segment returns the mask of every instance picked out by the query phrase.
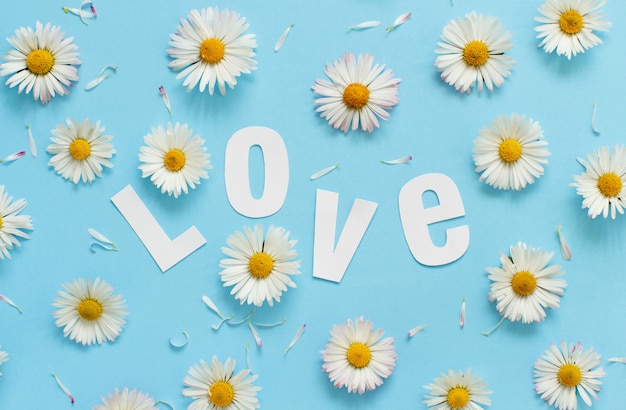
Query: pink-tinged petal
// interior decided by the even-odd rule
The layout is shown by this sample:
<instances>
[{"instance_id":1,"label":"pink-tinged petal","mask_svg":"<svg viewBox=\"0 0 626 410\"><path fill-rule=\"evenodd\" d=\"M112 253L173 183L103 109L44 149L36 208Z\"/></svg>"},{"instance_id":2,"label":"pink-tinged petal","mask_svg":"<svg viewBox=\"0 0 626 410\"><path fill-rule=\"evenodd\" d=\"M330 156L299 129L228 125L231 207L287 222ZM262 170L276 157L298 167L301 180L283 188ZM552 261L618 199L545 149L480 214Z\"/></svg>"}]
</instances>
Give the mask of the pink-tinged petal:
<instances>
[{"instance_id":1,"label":"pink-tinged petal","mask_svg":"<svg viewBox=\"0 0 626 410\"><path fill-rule=\"evenodd\" d=\"M411 12L406 12L397 17L391 25L386 28L386 31L389 32L396 28L397 27L405 23L411 16Z\"/></svg>"},{"instance_id":2,"label":"pink-tinged petal","mask_svg":"<svg viewBox=\"0 0 626 410\"><path fill-rule=\"evenodd\" d=\"M572 259L572 255L569 247L561 231L561 227L560 224L557 228L557 234L559 239L561 251L562 255L565 260L570 260Z\"/></svg>"},{"instance_id":3,"label":"pink-tinged petal","mask_svg":"<svg viewBox=\"0 0 626 410\"><path fill-rule=\"evenodd\" d=\"M165 90L164 86L160 86L159 89L159 93L170 115L172 114L171 106L170 103L168 95Z\"/></svg>"},{"instance_id":4,"label":"pink-tinged petal","mask_svg":"<svg viewBox=\"0 0 626 410\"><path fill-rule=\"evenodd\" d=\"M426 326L422 324L415 327L408 331L408 337L410 338L414 337L417 333L421 332L425 327Z\"/></svg>"},{"instance_id":5,"label":"pink-tinged petal","mask_svg":"<svg viewBox=\"0 0 626 410\"><path fill-rule=\"evenodd\" d=\"M0 159L0 163L12 162L24 156L25 155L25 151L20 151L15 153L14 153L2 159Z\"/></svg>"},{"instance_id":6,"label":"pink-tinged petal","mask_svg":"<svg viewBox=\"0 0 626 410\"><path fill-rule=\"evenodd\" d=\"M413 159L411 155L407 156L392 160L381 160L381 162L386 164L391 165L404 164L409 162Z\"/></svg>"},{"instance_id":7,"label":"pink-tinged petal","mask_svg":"<svg viewBox=\"0 0 626 410\"><path fill-rule=\"evenodd\" d=\"M459 321L459 325L462 329L463 328L465 324L466 314L466 302L464 297L463 299L460 312Z\"/></svg>"},{"instance_id":8,"label":"pink-tinged petal","mask_svg":"<svg viewBox=\"0 0 626 410\"><path fill-rule=\"evenodd\" d=\"M31 128L29 124L28 123L26 124L28 140L29 144L29 148L32 156L35 157L37 156L37 150L35 141L32 135Z\"/></svg>"},{"instance_id":9,"label":"pink-tinged petal","mask_svg":"<svg viewBox=\"0 0 626 410\"><path fill-rule=\"evenodd\" d=\"M56 382L58 386L66 395L72 404L74 404L75 400L73 396L70 392L63 384L54 372L52 375Z\"/></svg>"},{"instance_id":10,"label":"pink-tinged petal","mask_svg":"<svg viewBox=\"0 0 626 410\"><path fill-rule=\"evenodd\" d=\"M261 339L256 330L250 321L248 321L248 324L251 332L254 338L258 348L261 348L263 344Z\"/></svg>"},{"instance_id":11,"label":"pink-tinged petal","mask_svg":"<svg viewBox=\"0 0 626 410\"><path fill-rule=\"evenodd\" d=\"M284 352L284 354L287 354L290 349L295 345L304 332L306 328L306 324L303 324L299 330L297 332L288 346Z\"/></svg>"}]
</instances>

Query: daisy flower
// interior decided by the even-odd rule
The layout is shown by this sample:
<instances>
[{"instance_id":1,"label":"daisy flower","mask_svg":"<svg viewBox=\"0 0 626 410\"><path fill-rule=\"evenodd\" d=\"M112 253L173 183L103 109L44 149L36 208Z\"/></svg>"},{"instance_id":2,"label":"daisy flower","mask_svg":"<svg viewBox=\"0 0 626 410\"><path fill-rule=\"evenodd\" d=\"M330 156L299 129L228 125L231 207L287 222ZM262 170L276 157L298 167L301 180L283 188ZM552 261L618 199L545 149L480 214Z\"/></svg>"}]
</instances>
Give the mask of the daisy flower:
<instances>
[{"instance_id":1,"label":"daisy flower","mask_svg":"<svg viewBox=\"0 0 626 410\"><path fill-rule=\"evenodd\" d=\"M435 408L438 410L481 410L484 408L479 405L491 405L490 396L492 392L486 389L487 383L477 376L471 373L471 369L464 371L466 372L449 370L447 374L442 373L440 377L435 379L432 384L423 387L429 391L430 395L425 395L424 403L430 408Z\"/></svg>"},{"instance_id":2,"label":"daisy flower","mask_svg":"<svg viewBox=\"0 0 626 410\"><path fill-rule=\"evenodd\" d=\"M13 197L9 197L4 189L4 185L0 185L0 259L11 258L9 250L13 249L14 245L19 247L21 242L15 237L30 239L29 235L21 231L24 229L33 230L31 217L26 215L18 215L28 204L24 199L20 199L13 202Z\"/></svg>"},{"instance_id":3,"label":"daisy flower","mask_svg":"<svg viewBox=\"0 0 626 410\"><path fill-rule=\"evenodd\" d=\"M184 378L183 383L187 386L182 392L184 396L193 398L193 402L189 405L188 410L252 410L260 407L256 393L262 389L252 384L258 377L258 375L249 375L251 371L247 368L234 374L236 361L229 357L223 364L214 356L209 366L203 360L189 369L188 375Z\"/></svg>"},{"instance_id":4,"label":"daisy flower","mask_svg":"<svg viewBox=\"0 0 626 410\"><path fill-rule=\"evenodd\" d=\"M611 151L606 147L601 147L587 156L588 162L580 158L576 160L585 167L585 172L574 177L575 182L569 185L576 188L577 193L583 197L582 208L588 208L588 214L592 219L601 214L604 218L608 217L610 211L612 219L616 219L616 211L623 215L626 204L626 194L624 190L626 186L626 151L624 146L615 146Z\"/></svg>"},{"instance_id":5,"label":"daisy flower","mask_svg":"<svg viewBox=\"0 0 626 410\"><path fill-rule=\"evenodd\" d=\"M319 106L315 112L321 112L320 116L327 119L330 125L347 133L349 129L356 130L360 127L362 131L373 132L374 128L379 126L378 117L386 121L389 117L389 110L398 103L399 98L397 97L399 78L393 78L393 73L391 69L385 70L385 65L373 65L374 58L368 54L358 56L358 61L352 53L346 53L338 60L334 61L333 65L327 64L325 73L331 81L317 79L315 84L312 88L313 92L322 97L316 99L314 103Z\"/></svg>"},{"instance_id":6,"label":"daisy flower","mask_svg":"<svg viewBox=\"0 0 626 410\"><path fill-rule=\"evenodd\" d=\"M476 172L481 173L480 180L498 189L507 190L511 189L520 190L533 183L535 179L543 175L544 169L542 165L548 162L546 158L551 154L546 147L548 143L543 140L543 132L538 122L528 119L523 115L513 113L509 116L499 116L494 119L490 126L483 127L479 132L479 136L474 140L473 157Z\"/></svg>"},{"instance_id":7,"label":"daisy flower","mask_svg":"<svg viewBox=\"0 0 626 410\"><path fill-rule=\"evenodd\" d=\"M48 103L55 94L62 95L69 94L67 87L72 85L72 81L78 81L76 65L80 65L78 47L73 42L73 37L65 38L65 35L58 26L52 26L48 23L45 27L37 20L35 31L30 27L21 27L15 31L15 36L6 39L14 47L3 57L4 63L0 64L0 76L10 76L5 83L12 88L18 85L18 94L25 90L27 94L33 91L34 100L40 100L42 104Z\"/></svg>"},{"instance_id":8,"label":"daisy flower","mask_svg":"<svg viewBox=\"0 0 626 410\"><path fill-rule=\"evenodd\" d=\"M322 367L327 373L330 380L336 388L347 387L349 393L356 393L363 394L366 390L370 391L383 384L383 379L391 375L397 358L394 345L394 338L388 337L383 339L383 331L379 329L374 332L372 322L368 321L361 317L354 320L349 319L340 325L334 325L330 332L331 336L325 350L320 352L324 363Z\"/></svg>"},{"instance_id":9,"label":"daisy flower","mask_svg":"<svg viewBox=\"0 0 626 410\"><path fill-rule=\"evenodd\" d=\"M471 87L477 85L480 93L483 88L483 82L491 92L494 85L498 87L504 82L504 78L510 75L510 71L514 62L510 56L503 54L513 48L510 40L512 36L495 17L480 15L475 12L471 12L464 17L449 22L444 28L440 37L442 41L437 43L441 47L434 51L439 55L434 63L441 75L441 79L450 85L454 86L457 91L469 94Z\"/></svg>"},{"instance_id":10,"label":"daisy flower","mask_svg":"<svg viewBox=\"0 0 626 410\"><path fill-rule=\"evenodd\" d=\"M219 266L224 269L220 274L224 287L234 286L230 293L243 304L245 302L261 307L266 301L271 308L274 301L280 302L280 298L283 292L287 291L287 287L295 288L296 284L291 280L291 275L299 275L300 261L293 261L299 254L292 248L298 241L289 239L290 232L281 227L270 225L264 238L262 225L257 225L252 229L244 226L244 232L236 232L227 238L228 247L221 247L222 252L230 258L220 260Z\"/></svg>"},{"instance_id":11,"label":"daisy flower","mask_svg":"<svg viewBox=\"0 0 626 410\"><path fill-rule=\"evenodd\" d=\"M109 398L101 397L103 404L93 406L92 410L158 410L153 399L147 394L140 392L135 389L130 391L126 387L120 392L116 387L113 394L109 393Z\"/></svg>"},{"instance_id":12,"label":"daisy flower","mask_svg":"<svg viewBox=\"0 0 626 410\"><path fill-rule=\"evenodd\" d=\"M518 241L518 244L510 247L510 256L500 253L501 267L488 267L489 278L492 282L488 297L490 301L497 301L496 307L501 316L513 322L520 320L524 323L539 322L547 317L544 308L558 308L560 304L560 297L564 295L564 289L567 285L566 281L556 277L564 274L559 265L547 266L555 253L529 247L524 243Z\"/></svg>"},{"instance_id":13,"label":"daisy flower","mask_svg":"<svg viewBox=\"0 0 626 410\"><path fill-rule=\"evenodd\" d=\"M537 38L542 39L539 46L544 48L545 52L550 53L556 51L558 55L566 55L568 59L603 42L593 31L608 31L612 24L604 20L605 15L601 9L607 2L606 0L547 0L538 10L543 15L534 19L542 24L534 28L538 33Z\"/></svg>"},{"instance_id":14,"label":"daisy flower","mask_svg":"<svg viewBox=\"0 0 626 410\"><path fill-rule=\"evenodd\" d=\"M125 309L123 295L113 294L113 286L98 277L94 280L74 279L72 283L63 284L63 290L58 292L60 297L55 299L53 305L58 309L53 312L53 316L57 319L55 323L57 327L63 327L64 336L84 345L90 345L96 343L101 344L107 341L114 341L122 330L127 314Z\"/></svg>"},{"instance_id":15,"label":"daisy flower","mask_svg":"<svg viewBox=\"0 0 626 410\"><path fill-rule=\"evenodd\" d=\"M252 58L256 55L253 50L257 46L254 34L243 34L249 26L238 13L227 9L220 11L217 7L199 10L193 9L189 14L186 19L182 19L176 33L170 35L171 40L168 44L172 47L166 51L174 60L167 65L175 71L183 70L175 77L179 79L185 77L183 84L189 91L199 84L199 89L202 93L208 85L209 94L213 94L216 82L222 96L226 93L226 83L232 90L237 82L236 78L243 73L248 74L255 69L257 62Z\"/></svg>"},{"instance_id":16,"label":"daisy flower","mask_svg":"<svg viewBox=\"0 0 626 410\"><path fill-rule=\"evenodd\" d=\"M606 375L602 367L597 367L601 362L601 356L591 348L585 350L580 342L574 345L567 346L565 342L561 341L560 348L553 344L546 351L535 363L533 373L535 390L549 405L561 410L577 410L577 392L588 406L592 406L591 396L597 400L597 392L601 390L602 381L600 379Z\"/></svg>"},{"instance_id":17,"label":"daisy flower","mask_svg":"<svg viewBox=\"0 0 626 410\"><path fill-rule=\"evenodd\" d=\"M0 350L0 365L5 362L8 361L8 353ZM2 372L0 370L0 376L2 376Z\"/></svg>"},{"instance_id":18,"label":"daisy flower","mask_svg":"<svg viewBox=\"0 0 626 410\"><path fill-rule=\"evenodd\" d=\"M54 167L55 171L64 178L76 184L80 181L92 183L96 176L102 177L103 166L111 168L112 164L109 160L116 152L110 141L114 138L110 135L102 135L105 127L101 127L98 120L94 125L88 118L80 122L66 118L66 125L60 124L53 130L51 139L53 143L47 147L47 152L53 156L47 165Z\"/></svg>"},{"instance_id":19,"label":"daisy flower","mask_svg":"<svg viewBox=\"0 0 626 410\"><path fill-rule=\"evenodd\" d=\"M185 124L181 125L177 122L175 126L168 122L167 131L161 126L152 129L152 133L145 136L144 141L147 145L140 148L139 159L142 163L138 168L142 171L142 178L150 176L150 180L164 193L177 198L183 192L188 194L188 187L195 190L195 185L200 183L200 178L209 179L208 174L206 170L212 168L209 159L211 155L206 152L205 141L198 135L192 137L193 131Z\"/></svg>"}]
</instances>

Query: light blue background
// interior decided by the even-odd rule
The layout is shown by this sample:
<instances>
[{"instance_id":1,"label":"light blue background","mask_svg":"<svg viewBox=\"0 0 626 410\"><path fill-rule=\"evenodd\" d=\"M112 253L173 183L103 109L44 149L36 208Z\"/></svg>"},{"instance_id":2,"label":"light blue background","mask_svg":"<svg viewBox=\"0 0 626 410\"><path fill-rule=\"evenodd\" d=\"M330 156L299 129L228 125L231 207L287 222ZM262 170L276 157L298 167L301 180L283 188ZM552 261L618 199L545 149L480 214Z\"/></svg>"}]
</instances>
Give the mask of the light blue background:
<instances>
[{"instance_id":1,"label":"light blue background","mask_svg":"<svg viewBox=\"0 0 626 410\"><path fill-rule=\"evenodd\" d=\"M73 408L49 374L55 371L76 398L75 409L88 409L116 387L136 388L181 409L191 402L180 393L189 367L212 356L236 358L238 370L246 366L245 344L250 343L249 360L258 378L260 404L267 409L423 409L424 386L446 370L471 368L490 384L494 409L548 409L533 390L532 365L551 343L580 341L601 353L607 376L595 409L612 410L622 407L626 366L606 363L607 357L626 356L623 254L626 218L590 220L570 182L583 168L574 160L604 145L623 143L625 3L612 0L604 9L615 26L602 36L605 43L571 60L538 49L533 20L542 1L446 0L423 2L357 0L275 1L96 1L99 17L86 26L60 9L80 2L40 1L4 2L0 6L0 37L10 37L19 26L34 26L36 20L60 25L80 48L79 80L68 97L56 97L46 107L4 85L0 86L0 156L27 148L25 122L30 122L40 153L0 167L0 182L11 196L27 199L35 229L10 260L0 261L0 292L23 307L23 315L0 303L0 343L11 359L1 367L0 410ZM284 326L259 330L265 344L258 350L246 326L210 329L219 320L200 300L208 294L224 312L245 316L251 308L241 307L220 284L218 264L229 234L256 223L283 225L297 242L303 273L275 308L263 307L253 320L270 323L288 317ZM248 32L256 34L258 68L224 96L187 92L168 67L168 37L190 10L215 5L238 11L250 24ZM370 53L400 76L399 102L388 121L372 134L337 132L314 112L312 86L316 78L324 78L323 68L345 52ZM440 80L434 65L436 44L445 23L473 10L496 16L513 35L511 56L518 62L503 86L492 93L461 95ZM506 323L488 339L480 334L500 319L486 297L489 287L485 266L499 266L499 254L519 241L555 252L553 263L562 264L569 284L560 309L550 311L544 323L528 325ZM268 126L283 136L290 160L290 189L281 211L270 217L255 221L237 214L228 203L224 186L224 149L233 132L250 125ZM430 171L446 174L458 185L467 215L456 221L433 225L431 231L440 245L444 240L443 229L461 223L470 225L471 244L464 257L446 267L424 267L414 260L403 237L397 202L399 190L410 179ZM521 113L540 122L552 153L543 177L521 192L499 192L480 182L473 168L471 149L478 130L500 114ZM334 388L321 368L320 350L324 349L332 325L362 315L395 339L398 358L394 373L378 390L359 396ZM186 123L205 138L214 168L198 188L177 200L161 194L148 180L141 179L137 156L145 134L169 121ZM51 304L61 286L74 278L101 276L125 296L130 317L116 342L87 348L66 339L54 324ZM317 188L340 192L340 230L355 197L377 202L379 208L341 284L312 278L312 261L315 194ZM75 185L63 179L47 166L50 130L67 118L101 120L117 149L112 168L90 185ZM207 244L163 275L109 198L130 183L172 238L194 224L207 239ZM89 252L89 226L116 241L121 252ZM88 93L82 89L105 65L118 65L118 73ZM555 229L560 223L573 251L573 261L562 261ZM381 28L351 33L345 27L367 20L382 20ZM387 34L383 28L407 10L414 14L406 24ZM184 330L191 336L187 347L174 350L167 341ZM338 162L341 168L315 182L308 179L313 172ZM298 344L285 356L283 350L303 323L308 327ZM296 25L278 54L272 48L284 29L292 23ZM168 90L173 110L171 118L157 92L161 84ZM388 166L379 161L409 155L415 159L408 165ZM467 300L467 323L463 330L457 324L462 298ZM590 128L593 101L597 101L597 137ZM426 330L409 340L406 331L418 324L426 324ZM261 169L261 155L251 153L252 169ZM11 46L3 40L0 51L3 56ZM259 193L260 178L252 178Z\"/></svg>"}]
</instances>

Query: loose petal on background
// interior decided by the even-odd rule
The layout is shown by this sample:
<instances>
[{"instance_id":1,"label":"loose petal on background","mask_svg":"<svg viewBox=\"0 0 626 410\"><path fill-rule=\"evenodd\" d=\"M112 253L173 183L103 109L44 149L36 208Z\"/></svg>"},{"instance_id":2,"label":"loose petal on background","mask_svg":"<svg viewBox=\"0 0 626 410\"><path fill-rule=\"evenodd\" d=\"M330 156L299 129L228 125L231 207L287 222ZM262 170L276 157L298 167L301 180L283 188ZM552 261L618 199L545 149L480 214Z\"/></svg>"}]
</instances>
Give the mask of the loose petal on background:
<instances>
[{"instance_id":1,"label":"loose petal on background","mask_svg":"<svg viewBox=\"0 0 626 410\"><path fill-rule=\"evenodd\" d=\"M410 338L414 337L417 333L421 332L425 327L425 325L419 325L415 327L408 331L408 337Z\"/></svg>"},{"instance_id":2,"label":"loose petal on background","mask_svg":"<svg viewBox=\"0 0 626 410\"><path fill-rule=\"evenodd\" d=\"M224 318L223 314L222 314L214 303L208 296L204 295L202 297L202 301L213 311L221 318L224 319Z\"/></svg>"},{"instance_id":3,"label":"loose petal on background","mask_svg":"<svg viewBox=\"0 0 626 410\"><path fill-rule=\"evenodd\" d=\"M380 26L381 22L379 21L367 21L351 26L348 27L349 30L363 30Z\"/></svg>"},{"instance_id":4,"label":"loose petal on background","mask_svg":"<svg viewBox=\"0 0 626 410\"><path fill-rule=\"evenodd\" d=\"M282 48L283 44L291 30L294 26L294 24L292 24L286 28L277 41L274 47L274 51L276 52L280 50Z\"/></svg>"},{"instance_id":5,"label":"loose petal on background","mask_svg":"<svg viewBox=\"0 0 626 410\"><path fill-rule=\"evenodd\" d=\"M411 16L411 12L407 12L397 17L391 25L386 28L386 31L389 32L396 28L397 27L405 23Z\"/></svg>"},{"instance_id":6,"label":"loose petal on background","mask_svg":"<svg viewBox=\"0 0 626 410\"><path fill-rule=\"evenodd\" d=\"M339 163L336 164L320 170L311 175L310 180L314 180L326 175L339 167Z\"/></svg>"},{"instance_id":7,"label":"loose petal on background","mask_svg":"<svg viewBox=\"0 0 626 410\"><path fill-rule=\"evenodd\" d=\"M281 320L281 321L273 323L255 323L256 326L263 327L274 327L282 325L286 322L287 318L286 317Z\"/></svg>"},{"instance_id":8,"label":"loose petal on background","mask_svg":"<svg viewBox=\"0 0 626 410\"><path fill-rule=\"evenodd\" d=\"M63 384L60 380L55 373L52 373L52 376L55 380L58 386L66 395L72 404L74 404L75 400L73 396L70 392Z\"/></svg>"},{"instance_id":9,"label":"loose petal on background","mask_svg":"<svg viewBox=\"0 0 626 410\"><path fill-rule=\"evenodd\" d=\"M6 303L17 310L18 310L19 313L22 313L22 309L17 305L10 299L7 297L3 295L0 295L0 301L2 301Z\"/></svg>"},{"instance_id":10,"label":"loose petal on background","mask_svg":"<svg viewBox=\"0 0 626 410\"><path fill-rule=\"evenodd\" d=\"M170 103L168 95L164 87L165 86L160 86L159 89L159 93L170 115L172 114L172 112Z\"/></svg>"},{"instance_id":11,"label":"loose petal on background","mask_svg":"<svg viewBox=\"0 0 626 410\"><path fill-rule=\"evenodd\" d=\"M181 348L185 346L186 346L189 341L189 336L187 332L186 331L182 331L182 336L183 334L184 338L182 341L175 340L175 338L174 337L170 337L169 342L172 347L177 348Z\"/></svg>"},{"instance_id":12,"label":"loose petal on background","mask_svg":"<svg viewBox=\"0 0 626 410\"><path fill-rule=\"evenodd\" d=\"M251 332L254 338L258 348L261 348L263 344L261 339L256 330L250 321L248 321L248 324Z\"/></svg>"},{"instance_id":13,"label":"loose petal on background","mask_svg":"<svg viewBox=\"0 0 626 410\"><path fill-rule=\"evenodd\" d=\"M95 79L87 83L84 88L87 92L97 86L106 79L117 72L117 66L112 66L110 65L103 68Z\"/></svg>"},{"instance_id":14,"label":"loose petal on background","mask_svg":"<svg viewBox=\"0 0 626 410\"><path fill-rule=\"evenodd\" d=\"M391 165L404 164L409 162L413 159L412 156L406 156L404 157L392 160L381 160L381 162L386 164Z\"/></svg>"},{"instance_id":15,"label":"loose petal on background","mask_svg":"<svg viewBox=\"0 0 626 410\"><path fill-rule=\"evenodd\" d=\"M594 100L593 104L593 108L591 122L591 128L594 134L598 135L601 133L596 129L595 124L595 120L597 108L597 104Z\"/></svg>"},{"instance_id":16,"label":"loose petal on background","mask_svg":"<svg viewBox=\"0 0 626 410\"><path fill-rule=\"evenodd\" d=\"M460 312L459 321L459 325L462 329L463 328L465 324L466 312L466 303L465 298L463 298Z\"/></svg>"},{"instance_id":17,"label":"loose petal on background","mask_svg":"<svg viewBox=\"0 0 626 410\"><path fill-rule=\"evenodd\" d=\"M29 145L29 148L32 156L35 157L37 156L37 151L36 144L32 135L31 129L29 124L27 123L26 122L27 133Z\"/></svg>"},{"instance_id":18,"label":"loose petal on background","mask_svg":"<svg viewBox=\"0 0 626 410\"><path fill-rule=\"evenodd\" d=\"M572 255L569 247L561 231L561 226L560 224L557 228L557 234L559 239L561 251L562 255L565 260L570 260L572 259Z\"/></svg>"},{"instance_id":19,"label":"loose petal on background","mask_svg":"<svg viewBox=\"0 0 626 410\"><path fill-rule=\"evenodd\" d=\"M25 155L25 151L21 151L14 153L2 159L0 159L0 163L6 163L14 161L24 156Z\"/></svg>"},{"instance_id":20,"label":"loose petal on background","mask_svg":"<svg viewBox=\"0 0 626 410\"><path fill-rule=\"evenodd\" d=\"M62 7L62 9L66 14L70 13L78 16L85 25L88 25L86 19L96 18L97 13L92 1L86 0L81 3L80 8L74 8Z\"/></svg>"},{"instance_id":21,"label":"loose petal on background","mask_svg":"<svg viewBox=\"0 0 626 410\"><path fill-rule=\"evenodd\" d=\"M297 342L304 332L306 328L306 324L303 324L299 330L297 332L288 346L284 352L284 354L288 354L287 353Z\"/></svg>"}]
</instances>

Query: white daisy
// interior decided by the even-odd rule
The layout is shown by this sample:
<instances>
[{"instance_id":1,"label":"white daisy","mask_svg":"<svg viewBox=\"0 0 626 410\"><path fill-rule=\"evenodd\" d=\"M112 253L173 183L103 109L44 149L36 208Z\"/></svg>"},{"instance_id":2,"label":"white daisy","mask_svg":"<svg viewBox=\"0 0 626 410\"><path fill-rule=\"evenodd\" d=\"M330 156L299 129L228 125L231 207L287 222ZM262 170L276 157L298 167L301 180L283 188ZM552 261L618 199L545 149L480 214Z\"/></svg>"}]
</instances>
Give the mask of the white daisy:
<instances>
[{"instance_id":1,"label":"white daisy","mask_svg":"<svg viewBox=\"0 0 626 410\"><path fill-rule=\"evenodd\" d=\"M321 351L323 362L323 370L327 372L329 378L336 388L347 387L349 393L356 393L363 394L366 390L371 391L383 384L383 379L391 376L397 358L394 345L394 338L388 337L383 339L384 332L380 329L373 331L373 324L361 317L354 320L349 319L340 325L334 325L330 332L331 336L325 350Z\"/></svg>"},{"instance_id":2,"label":"white daisy","mask_svg":"<svg viewBox=\"0 0 626 410\"><path fill-rule=\"evenodd\" d=\"M217 7L199 10L193 8L186 19L182 19L176 33L170 35L171 40L168 44L172 47L166 51L174 60L167 65L175 71L182 70L176 77L178 79L186 77L183 83L188 92L198 84L201 93L208 86L209 94L213 94L216 82L222 96L226 93L226 83L232 90L237 82L236 78L243 73L248 74L255 69L257 62L252 58L256 55L253 50L257 46L254 34L243 34L249 26L238 13L227 9L220 11Z\"/></svg>"},{"instance_id":3,"label":"white daisy","mask_svg":"<svg viewBox=\"0 0 626 410\"><path fill-rule=\"evenodd\" d=\"M8 361L8 353L4 351L0 350L0 365L5 362ZM0 376L2 376L2 372L0 370Z\"/></svg>"},{"instance_id":4,"label":"white daisy","mask_svg":"<svg viewBox=\"0 0 626 410\"><path fill-rule=\"evenodd\" d=\"M11 258L9 251L15 246L22 246L16 237L27 239L31 236L21 231L24 229L32 230L33 228L31 217L26 215L18 215L21 211L25 209L28 204L24 199L20 199L13 202L13 197L9 197L4 190L4 185L0 185L0 259Z\"/></svg>"},{"instance_id":5,"label":"white daisy","mask_svg":"<svg viewBox=\"0 0 626 410\"><path fill-rule=\"evenodd\" d=\"M474 140L473 157L476 172L481 173L480 180L498 189L507 190L511 189L520 190L533 183L535 179L543 175L544 169L542 165L548 162L546 158L551 154L546 147L548 143L543 140L543 132L538 122L528 119L523 115L513 113L509 116L499 116L494 119L490 126L483 127L479 132L479 136Z\"/></svg>"},{"instance_id":6,"label":"white daisy","mask_svg":"<svg viewBox=\"0 0 626 410\"><path fill-rule=\"evenodd\" d=\"M435 408L438 410L481 410L484 408L479 405L491 406L490 396L492 392L486 389L487 383L477 376L471 373L471 369L467 369L466 372L449 370L447 374L442 373L440 377L435 379L432 384L423 387L429 391L430 395L425 395L424 403L430 408Z\"/></svg>"},{"instance_id":7,"label":"white daisy","mask_svg":"<svg viewBox=\"0 0 626 410\"><path fill-rule=\"evenodd\" d=\"M535 362L533 375L534 379L535 390L549 405L561 410L577 410L577 392L588 406L592 406L591 396L597 400L597 392L601 390L602 381L600 379L606 375L602 367L597 367L601 362L601 356L591 348L585 350L580 342L574 345L567 346L565 342L561 340L560 349L554 344Z\"/></svg>"},{"instance_id":8,"label":"white daisy","mask_svg":"<svg viewBox=\"0 0 626 410\"><path fill-rule=\"evenodd\" d=\"M224 287L234 286L230 292L242 304L246 302L260 307L266 302L272 307L274 300L280 303L280 298L283 292L287 291L287 287L295 288L296 284L291 280L291 275L299 275L300 261L293 261L299 255L293 247L298 241L289 239L289 232L283 228L270 225L264 238L262 225L257 225L252 229L244 226L244 232L236 232L227 238L227 243L231 248L221 247L222 252L231 258L221 260L219 266L225 269L220 274Z\"/></svg>"},{"instance_id":9,"label":"white daisy","mask_svg":"<svg viewBox=\"0 0 626 410\"><path fill-rule=\"evenodd\" d=\"M477 84L479 93L483 88L483 82L491 92L494 85L498 87L504 82L505 77L509 76L514 60L504 53L514 48L510 41L512 36L495 17L482 15L471 12L464 17L452 20L445 26L440 37L443 41L436 43L441 47L434 51L439 54L434 64L441 73L441 78L447 83L454 86L457 91L470 93L470 88Z\"/></svg>"},{"instance_id":10,"label":"white daisy","mask_svg":"<svg viewBox=\"0 0 626 410\"><path fill-rule=\"evenodd\" d=\"M605 15L601 9L607 2L606 0L547 0L538 10L543 16L534 19L542 24L534 28L538 33L537 38L542 39L539 46L544 48L545 52L550 53L556 51L558 55L566 55L568 59L603 42L593 31L608 31L612 24L604 20Z\"/></svg>"},{"instance_id":11,"label":"white daisy","mask_svg":"<svg viewBox=\"0 0 626 410\"><path fill-rule=\"evenodd\" d=\"M188 194L188 187L195 190L195 185L200 183L200 178L209 179L208 174L206 170L212 168L209 159L211 155L206 152L205 141L198 135L192 137L193 131L185 124L181 125L177 122L175 126L168 122L167 131L161 126L151 129L152 133L145 136L143 141L148 145L140 147L139 160L143 163L138 167L142 172L143 179L150 176L150 180L164 193L177 198L183 192Z\"/></svg>"},{"instance_id":12,"label":"white daisy","mask_svg":"<svg viewBox=\"0 0 626 410\"><path fill-rule=\"evenodd\" d=\"M122 330L127 313L125 309L123 295L113 294L113 286L98 277L94 280L74 279L72 283L62 284L64 290L58 292L60 298L55 298L53 306L59 308L52 313L56 319L55 324L59 327L63 327L64 336L84 345L90 345L96 343L101 344L107 341L114 341Z\"/></svg>"},{"instance_id":13,"label":"white daisy","mask_svg":"<svg viewBox=\"0 0 626 410\"><path fill-rule=\"evenodd\" d=\"M184 396L193 398L193 402L188 406L188 410L252 410L260 407L256 393L262 389L252 384L258 377L258 375L250 375L250 369L240 370L236 375L234 372L236 361L229 357L223 364L214 356L209 366L203 361L190 368L188 374L183 381L187 387L182 392Z\"/></svg>"},{"instance_id":14,"label":"white daisy","mask_svg":"<svg viewBox=\"0 0 626 410\"><path fill-rule=\"evenodd\" d=\"M108 398L102 397L101 398L104 404L92 406L92 410L158 410L153 399L147 394L140 392L135 389L130 391L125 387L121 392L116 387L113 394L109 393Z\"/></svg>"},{"instance_id":15,"label":"white daisy","mask_svg":"<svg viewBox=\"0 0 626 410\"><path fill-rule=\"evenodd\" d=\"M62 95L69 94L67 87L72 85L72 81L78 81L76 65L80 65L78 46L73 43L73 37L65 38L59 26L51 26L49 22L45 27L37 20L35 32L31 27L21 27L15 31L15 36L6 39L15 49L9 50L8 54L3 57L4 63L0 64L0 76L11 75L5 83L12 88L19 85L18 94L25 90L28 95L32 89L34 100L40 100L42 104L48 103L55 94Z\"/></svg>"},{"instance_id":16,"label":"white daisy","mask_svg":"<svg viewBox=\"0 0 626 410\"><path fill-rule=\"evenodd\" d=\"M600 147L597 152L593 152L587 155L588 162L580 158L576 160L586 168L584 173L574 176L575 183L569 185L576 188L577 193L583 197L582 208L588 208L588 214L592 219L601 214L604 218L608 217L610 211L612 219L616 219L616 211L623 215L626 204L626 149L622 146L616 146L609 152L609 147Z\"/></svg>"},{"instance_id":17,"label":"white daisy","mask_svg":"<svg viewBox=\"0 0 626 410\"><path fill-rule=\"evenodd\" d=\"M322 118L326 118L335 129L341 129L345 134L350 129L357 130L360 126L361 130L371 132L380 126L378 117L384 120L389 119L389 110L399 102L398 96L397 98L399 78L393 78L393 73L391 69L385 70L385 65L373 65L374 59L370 54L359 55L358 61L352 53L346 53L338 60L334 61L333 65L327 64L325 72L331 82L318 78L312 89L314 93L321 96L313 102L319 106L316 110Z\"/></svg>"},{"instance_id":18,"label":"white daisy","mask_svg":"<svg viewBox=\"0 0 626 410\"><path fill-rule=\"evenodd\" d=\"M53 155L48 164L53 167L58 174L76 184L80 180L91 183L97 177L102 177L103 166L110 168L113 166L109 160L116 152L111 143L113 136L109 135L102 135L105 127L100 127L100 121L92 124L88 118L80 122L66 118L66 125L60 124L53 130L51 139L53 143L47 147L47 152Z\"/></svg>"},{"instance_id":19,"label":"white daisy","mask_svg":"<svg viewBox=\"0 0 626 410\"><path fill-rule=\"evenodd\" d=\"M524 323L538 322L546 318L545 308L558 308L560 304L560 297L564 295L564 289L567 285L566 281L556 277L564 274L559 265L548 266L554 253L530 247L519 241L518 244L510 247L510 256L500 253L501 267L485 268L492 282L490 291L488 295L489 300L497 302L496 307L501 316L513 322L520 320Z\"/></svg>"}]
</instances>

